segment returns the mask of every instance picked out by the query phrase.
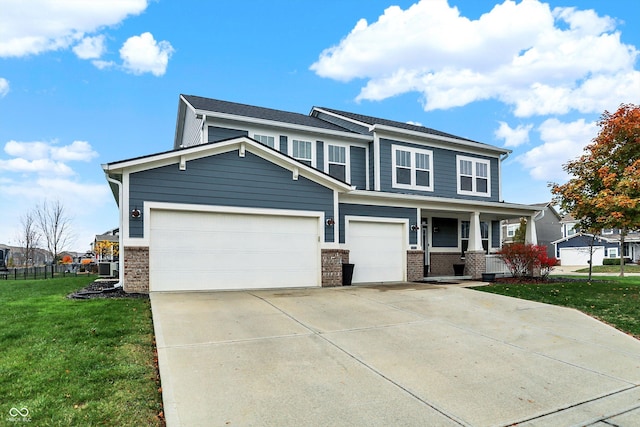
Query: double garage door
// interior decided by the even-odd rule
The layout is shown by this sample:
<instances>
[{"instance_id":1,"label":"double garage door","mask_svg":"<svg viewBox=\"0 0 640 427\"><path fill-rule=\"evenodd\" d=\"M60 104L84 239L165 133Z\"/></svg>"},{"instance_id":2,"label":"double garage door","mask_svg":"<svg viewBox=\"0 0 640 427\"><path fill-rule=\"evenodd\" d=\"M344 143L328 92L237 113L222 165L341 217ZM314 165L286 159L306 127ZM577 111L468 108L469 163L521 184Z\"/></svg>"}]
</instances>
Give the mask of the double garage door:
<instances>
[{"instance_id":1,"label":"double garage door","mask_svg":"<svg viewBox=\"0 0 640 427\"><path fill-rule=\"evenodd\" d=\"M321 286L320 233L323 229L318 216L273 215L248 213L180 211L152 209L150 215L150 250L149 255L150 291L177 291L309 287ZM350 219L348 223L346 240L350 253L350 262L355 264L353 283L401 281L405 280L406 250L406 223Z\"/></svg>"},{"instance_id":2,"label":"double garage door","mask_svg":"<svg viewBox=\"0 0 640 427\"><path fill-rule=\"evenodd\" d=\"M263 288L281 288L320 285L319 216L293 216L160 210L152 210L150 216L150 251L149 256L150 278L150 291L170 291Z\"/></svg>"}]
</instances>

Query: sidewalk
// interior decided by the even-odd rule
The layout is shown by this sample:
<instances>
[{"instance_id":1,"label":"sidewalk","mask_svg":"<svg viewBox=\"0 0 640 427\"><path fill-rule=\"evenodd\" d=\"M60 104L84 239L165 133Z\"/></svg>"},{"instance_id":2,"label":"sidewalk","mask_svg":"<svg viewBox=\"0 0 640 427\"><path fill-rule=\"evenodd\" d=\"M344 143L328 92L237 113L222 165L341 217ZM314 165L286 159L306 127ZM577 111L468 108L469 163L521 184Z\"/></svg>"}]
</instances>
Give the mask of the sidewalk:
<instances>
[{"instance_id":1,"label":"sidewalk","mask_svg":"<svg viewBox=\"0 0 640 427\"><path fill-rule=\"evenodd\" d=\"M588 272L583 273L575 271L587 268L589 267L584 265L580 266L554 266L550 274L551 276L558 275L582 275L587 276ZM597 273L593 272L591 276L618 276L619 274L618 272L612 273ZM640 276L640 273L632 273L625 271L625 276Z\"/></svg>"}]
</instances>

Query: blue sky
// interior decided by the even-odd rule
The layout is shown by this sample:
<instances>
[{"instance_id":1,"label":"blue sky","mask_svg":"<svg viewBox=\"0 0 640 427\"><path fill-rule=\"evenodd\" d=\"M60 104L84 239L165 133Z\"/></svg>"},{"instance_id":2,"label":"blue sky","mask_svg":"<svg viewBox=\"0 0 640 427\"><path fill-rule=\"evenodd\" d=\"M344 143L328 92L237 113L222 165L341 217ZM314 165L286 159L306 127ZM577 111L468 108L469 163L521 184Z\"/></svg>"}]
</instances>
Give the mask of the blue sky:
<instances>
[{"instance_id":1,"label":"blue sky","mask_svg":"<svg viewBox=\"0 0 640 427\"><path fill-rule=\"evenodd\" d=\"M620 103L640 103L640 3L635 0L558 0L490 1L486 0L358 1L327 0L322 2L284 0L207 2L155 0L31 1L0 0L0 243L16 244L21 216L43 200L61 200L73 219L75 241L69 250L86 251L95 235L118 225L117 212L100 164L172 149L179 93L184 93L304 113L316 105L422 125L514 150L503 164L503 198L508 202L535 203L550 200L547 183L566 181L560 165L577 156L597 133L595 122L605 109L614 111Z\"/></svg>"}]
</instances>

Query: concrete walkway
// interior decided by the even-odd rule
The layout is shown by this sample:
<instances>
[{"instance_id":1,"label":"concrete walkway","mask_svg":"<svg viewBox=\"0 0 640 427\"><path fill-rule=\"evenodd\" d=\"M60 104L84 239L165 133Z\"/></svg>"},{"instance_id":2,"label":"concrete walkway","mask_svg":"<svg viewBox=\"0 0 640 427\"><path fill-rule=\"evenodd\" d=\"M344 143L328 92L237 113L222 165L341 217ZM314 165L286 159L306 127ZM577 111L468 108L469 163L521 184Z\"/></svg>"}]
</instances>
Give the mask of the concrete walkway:
<instances>
[{"instance_id":1,"label":"concrete walkway","mask_svg":"<svg viewBox=\"0 0 640 427\"><path fill-rule=\"evenodd\" d=\"M439 426L612 426L640 426L640 341L573 310L445 285L400 284L391 286L363 286L339 288L196 293L152 293L151 298L163 392L164 409L168 426Z\"/></svg>"}]
</instances>

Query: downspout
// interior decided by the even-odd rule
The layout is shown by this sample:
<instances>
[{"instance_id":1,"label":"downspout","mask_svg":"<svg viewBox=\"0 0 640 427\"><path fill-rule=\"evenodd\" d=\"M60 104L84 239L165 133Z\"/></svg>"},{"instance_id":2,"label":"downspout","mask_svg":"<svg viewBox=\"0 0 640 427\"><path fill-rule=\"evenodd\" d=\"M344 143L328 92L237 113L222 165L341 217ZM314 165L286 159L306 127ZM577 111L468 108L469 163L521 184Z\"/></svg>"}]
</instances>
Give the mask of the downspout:
<instances>
[{"instance_id":1,"label":"downspout","mask_svg":"<svg viewBox=\"0 0 640 427\"><path fill-rule=\"evenodd\" d=\"M118 279L118 283L114 286L119 287L123 287L124 283L124 259L123 255L124 247L122 243L123 221L123 212L121 206L123 194L122 182L114 179L105 171L106 180L110 182L117 185L118 189L119 225L119 244Z\"/></svg>"}]
</instances>

